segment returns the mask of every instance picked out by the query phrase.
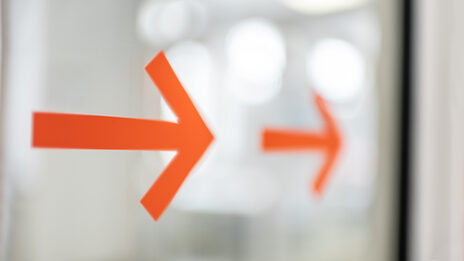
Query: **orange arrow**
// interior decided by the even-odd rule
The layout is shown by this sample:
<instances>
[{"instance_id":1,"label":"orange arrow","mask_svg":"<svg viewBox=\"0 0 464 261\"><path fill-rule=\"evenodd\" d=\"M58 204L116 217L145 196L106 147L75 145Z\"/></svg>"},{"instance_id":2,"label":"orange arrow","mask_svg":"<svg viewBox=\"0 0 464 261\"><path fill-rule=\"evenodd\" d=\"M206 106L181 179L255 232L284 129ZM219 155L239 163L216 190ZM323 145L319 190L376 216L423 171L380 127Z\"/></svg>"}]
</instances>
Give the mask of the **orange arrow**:
<instances>
[{"instance_id":1,"label":"orange arrow","mask_svg":"<svg viewBox=\"0 0 464 261\"><path fill-rule=\"evenodd\" d=\"M317 106L323 118L325 125L325 127L321 133L306 131L275 129L265 129L262 134L262 147L264 151L301 151L320 150L324 151L326 155L326 159L313 184L313 193L320 195L327 181L328 176L333 166L341 146L341 138L333 118L328 111L326 104L322 97L314 93L314 98Z\"/></svg>"},{"instance_id":2,"label":"orange arrow","mask_svg":"<svg viewBox=\"0 0 464 261\"><path fill-rule=\"evenodd\" d=\"M33 112L33 132L32 143L33 147L46 148L91 149L130 150L178 150L177 154L142 199L141 203L155 220L159 218L174 197L187 176L199 160L214 138L212 134L203 121L188 95L180 83L162 51L145 68L152 80L156 85L164 98L178 118L178 123L144 119L57 113Z\"/></svg>"}]
</instances>

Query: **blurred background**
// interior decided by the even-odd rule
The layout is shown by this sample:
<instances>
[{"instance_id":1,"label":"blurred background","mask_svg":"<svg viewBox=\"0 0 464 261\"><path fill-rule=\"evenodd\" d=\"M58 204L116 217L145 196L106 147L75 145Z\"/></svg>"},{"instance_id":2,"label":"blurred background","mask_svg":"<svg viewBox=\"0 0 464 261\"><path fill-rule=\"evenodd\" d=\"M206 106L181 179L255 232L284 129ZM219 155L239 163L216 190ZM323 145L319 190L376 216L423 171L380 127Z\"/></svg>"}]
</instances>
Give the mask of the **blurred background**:
<instances>
[{"instance_id":1,"label":"blurred background","mask_svg":"<svg viewBox=\"0 0 464 261\"><path fill-rule=\"evenodd\" d=\"M0 259L9 261L94 260L165 260L169 261L290 260L352 261L373 260L463 260L463 207L464 143L461 135L464 125L459 112L464 110L462 80L464 34L459 29L464 4L456 0L447 0L441 5L430 0L419 1L410 11L402 1L376 0L123 0L3 0L1 7L0 172L1 188ZM189 176L160 220L155 222L139 202L176 152L140 151L48 150L31 148L31 118L33 110L90 114L176 121L175 117L144 70L144 66L162 49L215 137L214 142ZM324 123L312 97L313 92L319 93L325 100L341 132L343 145L322 196L318 197L310 192L311 185L324 160L323 153L263 153L260 146L262 128L270 126L318 131ZM414 22L413 30L408 32L408 22Z\"/></svg>"}]
</instances>

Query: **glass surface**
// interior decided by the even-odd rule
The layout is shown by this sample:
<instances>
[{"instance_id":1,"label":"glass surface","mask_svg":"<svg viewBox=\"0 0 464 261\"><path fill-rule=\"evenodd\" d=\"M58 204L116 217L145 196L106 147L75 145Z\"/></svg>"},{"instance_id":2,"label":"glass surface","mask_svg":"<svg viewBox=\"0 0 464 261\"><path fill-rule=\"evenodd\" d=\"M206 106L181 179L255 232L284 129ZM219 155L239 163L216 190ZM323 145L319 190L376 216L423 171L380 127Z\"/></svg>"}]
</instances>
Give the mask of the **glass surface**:
<instances>
[{"instance_id":1,"label":"glass surface","mask_svg":"<svg viewBox=\"0 0 464 261\"><path fill-rule=\"evenodd\" d=\"M380 141L382 121L381 104L394 107L389 97L380 96L381 56L397 54L392 46L382 46L382 37L391 37L392 17L382 19L383 0L348 0L200 1L186 0L164 1L131 1L23 0L6 2L5 9L7 30L4 62L3 171L5 178L6 198L4 254L7 260L166 260L170 261L287 260L323 260L366 261L389 252L388 238L378 231L391 230L392 225L376 214L378 209L387 208L379 198L392 197L395 192L389 184L380 182L380 168L389 162ZM160 219L155 222L139 202L176 152L43 149L31 148L32 111L48 111L177 121L143 68L160 50L164 51L174 70L215 137L214 142L200 160ZM313 192L314 181L326 158L322 150L265 153L262 147L262 132L267 126L317 133L324 131L324 119L313 98L316 93L322 96L341 134L342 146L320 195ZM392 79L382 87L396 88Z\"/></svg>"}]
</instances>

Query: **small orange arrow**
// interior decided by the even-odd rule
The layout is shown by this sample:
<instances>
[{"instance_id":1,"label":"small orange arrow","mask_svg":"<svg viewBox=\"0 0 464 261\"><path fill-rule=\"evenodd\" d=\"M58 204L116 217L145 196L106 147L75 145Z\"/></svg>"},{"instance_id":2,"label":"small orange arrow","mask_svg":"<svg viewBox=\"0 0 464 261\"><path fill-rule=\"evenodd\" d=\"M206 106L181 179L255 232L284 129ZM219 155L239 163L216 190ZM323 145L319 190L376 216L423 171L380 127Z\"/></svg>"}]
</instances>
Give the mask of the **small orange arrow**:
<instances>
[{"instance_id":1,"label":"small orange arrow","mask_svg":"<svg viewBox=\"0 0 464 261\"><path fill-rule=\"evenodd\" d=\"M323 98L316 94L313 95L317 106L323 118L325 125L325 127L321 133L305 131L278 129L264 129L262 136L262 147L264 151L301 151L322 150L326 155L326 159L314 181L312 190L315 194L320 195L327 181L328 176L334 164L341 146L341 138L333 118L329 112Z\"/></svg>"},{"instance_id":2,"label":"small orange arrow","mask_svg":"<svg viewBox=\"0 0 464 261\"><path fill-rule=\"evenodd\" d=\"M177 150L177 154L142 199L141 203L154 219L157 221L174 197L187 176L199 160L214 138L212 134L202 119L185 90L180 83L162 51L144 68L156 85L164 98L178 118L178 123L153 120L89 115L37 112L33 112L33 129L32 146L42 148L93 149L126 150Z\"/></svg>"}]
</instances>

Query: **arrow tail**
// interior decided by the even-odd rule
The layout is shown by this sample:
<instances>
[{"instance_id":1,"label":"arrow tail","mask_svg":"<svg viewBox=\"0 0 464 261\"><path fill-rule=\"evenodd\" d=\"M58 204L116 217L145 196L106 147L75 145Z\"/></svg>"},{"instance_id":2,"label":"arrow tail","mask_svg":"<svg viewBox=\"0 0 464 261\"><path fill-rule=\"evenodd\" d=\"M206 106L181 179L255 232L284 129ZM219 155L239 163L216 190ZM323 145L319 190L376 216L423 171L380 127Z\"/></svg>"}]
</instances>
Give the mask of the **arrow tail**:
<instances>
[{"instance_id":1,"label":"arrow tail","mask_svg":"<svg viewBox=\"0 0 464 261\"><path fill-rule=\"evenodd\" d=\"M309 150L322 149L327 146L325 136L317 133L305 132L301 132L294 130L267 129L266 129L262 133L262 147L264 151L282 151Z\"/></svg>"},{"instance_id":2,"label":"arrow tail","mask_svg":"<svg viewBox=\"0 0 464 261\"><path fill-rule=\"evenodd\" d=\"M139 119L116 117L89 115L57 113L35 112L33 115L33 130L32 143L33 147L48 148L91 149L124 150L176 150L179 145L175 135L178 131L177 123L144 119Z\"/></svg>"}]
</instances>

